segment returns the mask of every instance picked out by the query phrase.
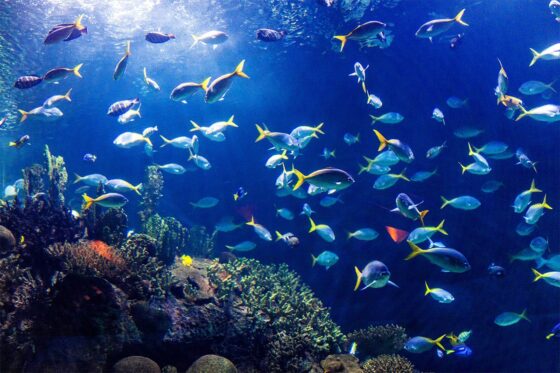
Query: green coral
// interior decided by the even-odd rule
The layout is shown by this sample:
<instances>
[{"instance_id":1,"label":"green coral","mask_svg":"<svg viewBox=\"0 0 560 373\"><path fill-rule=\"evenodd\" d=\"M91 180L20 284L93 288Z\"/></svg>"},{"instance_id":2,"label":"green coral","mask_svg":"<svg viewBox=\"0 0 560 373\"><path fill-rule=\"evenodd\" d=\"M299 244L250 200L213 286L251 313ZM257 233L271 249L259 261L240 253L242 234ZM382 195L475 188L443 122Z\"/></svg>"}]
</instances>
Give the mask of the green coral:
<instances>
[{"instance_id":1,"label":"green coral","mask_svg":"<svg viewBox=\"0 0 560 373\"><path fill-rule=\"evenodd\" d=\"M369 357L373 357L384 354L393 354L403 349L405 343L408 339L405 329L399 325L391 324L386 325L370 326L366 329L360 329L352 332L347 335L348 340L348 344L357 343L358 347L358 352L360 356L365 358Z\"/></svg>"},{"instance_id":2,"label":"green coral","mask_svg":"<svg viewBox=\"0 0 560 373\"><path fill-rule=\"evenodd\" d=\"M49 195L52 203L60 204L60 206L64 205L64 194L68 180L68 175L63 157L52 155L47 144L45 146L45 155L47 163L47 174L50 182Z\"/></svg>"},{"instance_id":3,"label":"green coral","mask_svg":"<svg viewBox=\"0 0 560 373\"><path fill-rule=\"evenodd\" d=\"M406 358L400 355L393 354L391 355L381 355L376 358L367 360L363 365L363 371L366 373L414 373L414 365Z\"/></svg>"},{"instance_id":4,"label":"green coral","mask_svg":"<svg viewBox=\"0 0 560 373\"><path fill-rule=\"evenodd\" d=\"M255 338L254 349L259 350L264 356L258 363L269 371L306 371L311 367L312 361L316 361L332 352L345 341L344 335L336 324L331 320L328 309L314 295L310 288L301 282L300 277L294 272L289 270L287 265L264 265L253 259L240 259L223 265L216 264L208 269L211 282L217 285L217 297L223 302L230 302L233 294L238 295L241 306L252 321L247 339Z\"/></svg>"},{"instance_id":5,"label":"green coral","mask_svg":"<svg viewBox=\"0 0 560 373\"><path fill-rule=\"evenodd\" d=\"M142 209L139 213L139 217L142 222L146 222L148 218L154 214L160 199L163 196L162 192L164 183L163 176L158 167L154 165L150 165L145 168L145 173L142 185L142 200L140 204Z\"/></svg>"},{"instance_id":6,"label":"green coral","mask_svg":"<svg viewBox=\"0 0 560 373\"><path fill-rule=\"evenodd\" d=\"M157 214L153 214L143 223L143 231L149 236L157 240L158 246L156 256L162 261L167 264L173 263L176 256L183 251L187 244L187 229L176 219L172 217L162 217Z\"/></svg>"},{"instance_id":7,"label":"green coral","mask_svg":"<svg viewBox=\"0 0 560 373\"><path fill-rule=\"evenodd\" d=\"M211 258L215 256L215 243L217 235L217 231L213 231L213 233L209 234L204 226L195 226L190 229L189 234L188 240L186 246L186 253L192 256L200 258Z\"/></svg>"}]
</instances>

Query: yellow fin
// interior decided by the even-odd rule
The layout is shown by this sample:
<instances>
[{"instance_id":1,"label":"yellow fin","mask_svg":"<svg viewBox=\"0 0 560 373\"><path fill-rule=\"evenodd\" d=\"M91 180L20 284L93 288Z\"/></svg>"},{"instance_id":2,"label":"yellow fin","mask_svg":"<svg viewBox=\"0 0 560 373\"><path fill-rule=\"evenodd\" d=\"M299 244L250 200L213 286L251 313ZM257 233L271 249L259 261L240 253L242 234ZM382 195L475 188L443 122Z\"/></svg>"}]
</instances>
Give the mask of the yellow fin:
<instances>
[{"instance_id":1,"label":"yellow fin","mask_svg":"<svg viewBox=\"0 0 560 373\"><path fill-rule=\"evenodd\" d=\"M531 54L532 52L533 57L529 65L529 67L533 66L541 56L540 53L535 50L531 48L530 47Z\"/></svg>"},{"instance_id":2,"label":"yellow fin","mask_svg":"<svg viewBox=\"0 0 560 373\"><path fill-rule=\"evenodd\" d=\"M200 83L200 87L205 91L207 91L209 82L210 82L211 78L212 77L209 77L207 78L203 81Z\"/></svg>"},{"instance_id":3,"label":"yellow fin","mask_svg":"<svg viewBox=\"0 0 560 373\"><path fill-rule=\"evenodd\" d=\"M362 276L362 274L358 268L358 267L354 266L356 267L354 267L357 278L356 283L354 289L354 291L357 291L361 282Z\"/></svg>"},{"instance_id":4,"label":"yellow fin","mask_svg":"<svg viewBox=\"0 0 560 373\"><path fill-rule=\"evenodd\" d=\"M404 259L406 260L410 260L417 256L422 254L426 252L427 251L423 250L417 246L417 245L410 241L407 241L409 245L412 250L411 254L410 254Z\"/></svg>"},{"instance_id":5,"label":"yellow fin","mask_svg":"<svg viewBox=\"0 0 560 373\"><path fill-rule=\"evenodd\" d=\"M458 23L464 26L470 26L467 23L462 20L463 14L464 16L465 9L462 9L454 18L453 20Z\"/></svg>"},{"instance_id":6,"label":"yellow fin","mask_svg":"<svg viewBox=\"0 0 560 373\"><path fill-rule=\"evenodd\" d=\"M439 232L444 235L448 235L447 230L446 232L443 228L444 222L445 224L445 220L444 218L436 228L435 226L435 230Z\"/></svg>"},{"instance_id":7,"label":"yellow fin","mask_svg":"<svg viewBox=\"0 0 560 373\"><path fill-rule=\"evenodd\" d=\"M292 173L296 175L297 179L297 181L295 185L294 186L293 191L297 190L298 189L302 186L305 181L305 175L304 175L298 170L293 167L295 166L292 166Z\"/></svg>"},{"instance_id":8,"label":"yellow fin","mask_svg":"<svg viewBox=\"0 0 560 373\"><path fill-rule=\"evenodd\" d=\"M378 139L380 143L379 148L378 146L378 151L382 151L388 144L388 140L378 131L374 129L374 132Z\"/></svg>"},{"instance_id":9,"label":"yellow fin","mask_svg":"<svg viewBox=\"0 0 560 373\"><path fill-rule=\"evenodd\" d=\"M340 52L342 52L347 41L347 36L345 35L336 35L332 38L339 40L341 43Z\"/></svg>"},{"instance_id":10,"label":"yellow fin","mask_svg":"<svg viewBox=\"0 0 560 373\"><path fill-rule=\"evenodd\" d=\"M74 74L75 75L80 78L83 78L79 71L80 71L80 70L83 65L83 63L76 65L72 70Z\"/></svg>"},{"instance_id":11,"label":"yellow fin","mask_svg":"<svg viewBox=\"0 0 560 373\"><path fill-rule=\"evenodd\" d=\"M425 281L425 291L424 295L427 296L431 291L431 290L428 285L427 281Z\"/></svg>"},{"instance_id":12,"label":"yellow fin","mask_svg":"<svg viewBox=\"0 0 560 373\"><path fill-rule=\"evenodd\" d=\"M237 66L234 72L234 74L243 78L249 79L249 76L244 73L243 71L245 60L242 60Z\"/></svg>"}]
</instances>

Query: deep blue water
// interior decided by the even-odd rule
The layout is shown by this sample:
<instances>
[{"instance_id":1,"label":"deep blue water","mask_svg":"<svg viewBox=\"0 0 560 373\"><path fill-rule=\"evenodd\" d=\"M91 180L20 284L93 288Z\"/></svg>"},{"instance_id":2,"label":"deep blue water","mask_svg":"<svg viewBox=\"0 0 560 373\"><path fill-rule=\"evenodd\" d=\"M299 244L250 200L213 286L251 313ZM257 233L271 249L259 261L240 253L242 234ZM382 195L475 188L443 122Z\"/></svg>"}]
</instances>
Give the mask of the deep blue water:
<instances>
[{"instance_id":1,"label":"deep blue water","mask_svg":"<svg viewBox=\"0 0 560 373\"><path fill-rule=\"evenodd\" d=\"M474 352L470 358L448 357L439 360L433 351L418 355L402 352L424 371L547 372L560 370L558 339L546 341L544 337L560 319L559 290L541 281L532 284L531 262L509 262L510 255L528 246L529 240L539 234L550 240L550 255L558 254L560 197L557 124L547 124L526 118L516 123L506 118L494 95L500 57L509 76L510 94L521 97L528 108L558 102L557 94L547 101L539 96L523 97L516 88L529 79L549 82L560 77L559 61L540 61L529 69L530 48L541 50L559 41L559 27L544 1L516 0L505 2L477 1L402 1L394 8L377 7L359 19L345 21L339 8L323 8L310 0L296 3L294 14L281 1L205 2L123 2L118 10L103 2L73 3L70 7L48 2L3 4L0 49L6 64L2 69L2 115L9 115L4 129L0 128L0 158L3 188L20 177L20 168L42 160L43 144L64 157L69 171L82 175L96 172L138 183L150 161L141 148L119 149L111 143L118 134L157 125L161 134L169 138L189 134L189 119L205 125L234 116L239 128L226 130L227 141L218 144L202 137L199 151L212 162L212 170L165 176L165 189L159 212L176 217L188 226L202 224L211 229L222 216L231 215L241 222L250 211L270 231L292 232L302 240L297 248L258 239L250 227L219 235L218 247L250 239L259 246L247 255L269 263L287 262L330 308L335 321L347 332L373 324L397 323L406 327L408 334L435 337L451 331L474 330L468 343ZM263 167L271 153L267 141L256 143L255 123L265 123L274 131L289 132L298 125L324 123L325 135L312 142L293 163L305 173L328 166L344 169L355 177L356 183L339 194L344 203L328 208L319 207L320 196L299 199L276 197L274 182L280 171ZM463 274L444 273L424 259L403 260L409 252L406 242L396 246L385 232L385 225L412 231L419 224L389 211L400 191L408 194L430 211L425 221L432 226L444 218L449 237L438 237L467 256L473 269ZM363 155L375 156L378 144L368 116L394 110L406 116L400 125L376 124L376 128L389 138L398 138L412 146L417 159L407 167L407 173L438 168L438 174L424 183L400 182L384 192L371 188L376 176L357 173ZM515 164L516 159L490 160L492 171L488 176L461 175L457 162L468 162L467 141L453 136L453 130L466 125L485 130L471 142L478 146L492 140L504 141L514 150L521 146L537 164L538 173ZM200 93L185 105L169 100L171 88L184 81L200 81L232 71L242 58L246 60L245 71L251 79L237 79L223 102L206 105ZM555 210L547 211L533 236L521 237L514 230L521 217L510 207L516 195L527 188L534 177ZM360 49L350 40L341 54L330 36L347 32L360 23L374 19L389 23L396 39L388 49ZM437 15L453 16L464 7L468 27L453 26L448 35L465 32L461 45L452 50L446 41L423 41L413 36L418 26ZM72 87L72 103L60 104L65 117L56 123L25 122L17 125L16 107L28 110L40 105L49 96L65 92ZM41 74L56 66L72 66L84 62L81 81L72 76L57 86L45 84L20 92L10 86L18 76L33 73ZM354 266L362 268L372 260L381 260L388 266L399 289L391 287L354 292ZM338 236L331 245L308 233L309 223L301 216L290 222L275 216L275 205L299 212L304 201L316 209L315 222L329 224ZM42 45L42 38L53 24L69 22L79 13L85 13L89 33L76 41L49 46ZM139 96L142 103L142 118L124 126L106 115L107 107L115 101ZM367 66L367 87L384 101L379 111L365 104L365 96L350 74L356 61ZM211 29L226 31L231 38L215 50L201 44L190 50L191 35ZM451 197L472 194L483 203L478 210L439 209L440 195ZM254 40L254 30L262 26L294 31L286 40L265 45ZM187 166L188 152L168 147L158 150L153 160L159 164L174 162ZM424 281L453 292L455 302L442 305L423 295ZM503 329L492 322L503 311L520 312L526 307L530 320ZM336 251L341 260L327 271L320 267L311 268L311 256L325 250ZM113 68L123 53L126 40L132 40L132 53L124 78L112 81ZM371 226L381 234L374 242L346 241L346 231ZM177 39L161 45L148 44L143 33L157 29L177 34ZM206 195L221 199L219 205L210 210L195 210L188 204ZM160 93L149 93L142 80L142 68L163 87ZM501 180L505 186L494 194L481 193L480 186L488 179ZM32 145L16 150L7 148L6 142L29 133ZM444 103L450 95L469 99L469 107L455 111ZM425 150L446 140L448 146L436 160L426 160ZM499 279L487 275L486 268L493 261L506 267L506 277ZM125 209L134 223L139 200L132 195ZM444 110L446 127L430 118L434 106ZM361 142L349 147L342 140L344 133L360 134ZM230 196L242 185L249 195L236 204ZM337 157L326 161L319 156L324 146L336 150ZM84 153L95 153L99 158L93 165L81 161ZM273 16L269 9L272 4L280 10ZM398 173L403 167L400 163L392 169ZM162 143L154 135L156 149Z\"/></svg>"}]
</instances>

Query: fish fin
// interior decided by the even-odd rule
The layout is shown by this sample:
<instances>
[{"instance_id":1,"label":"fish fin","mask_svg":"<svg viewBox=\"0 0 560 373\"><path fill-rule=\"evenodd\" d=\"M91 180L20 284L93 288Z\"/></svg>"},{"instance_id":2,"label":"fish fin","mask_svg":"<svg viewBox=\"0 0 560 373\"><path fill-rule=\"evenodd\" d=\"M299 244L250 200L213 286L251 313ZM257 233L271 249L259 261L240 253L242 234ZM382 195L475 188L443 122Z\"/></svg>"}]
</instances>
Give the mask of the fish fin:
<instances>
[{"instance_id":1,"label":"fish fin","mask_svg":"<svg viewBox=\"0 0 560 373\"><path fill-rule=\"evenodd\" d=\"M533 179L531 183L530 189L528 191L532 193L542 192L542 190L538 189L535 184L535 180Z\"/></svg>"},{"instance_id":2,"label":"fish fin","mask_svg":"<svg viewBox=\"0 0 560 373\"><path fill-rule=\"evenodd\" d=\"M535 282L545 277L544 274L541 273L536 270L537 269L531 268L532 271L535 276L535 279L534 277L533 282Z\"/></svg>"},{"instance_id":3,"label":"fish fin","mask_svg":"<svg viewBox=\"0 0 560 373\"><path fill-rule=\"evenodd\" d=\"M160 135L160 137L164 142L165 143L161 145L160 148L165 146L171 143L171 140L168 139L162 135Z\"/></svg>"},{"instance_id":4,"label":"fish fin","mask_svg":"<svg viewBox=\"0 0 560 373\"><path fill-rule=\"evenodd\" d=\"M64 99L68 101L69 102L71 102L72 101L70 96L72 89L71 87L64 96Z\"/></svg>"},{"instance_id":5,"label":"fish fin","mask_svg":"<svg viewBox=\"0 0 560 373\"><path fill-rule=\"evenodd\" d=\"M441 209L445 208L450 202L450 201L445 198L446 197L440 196L441 199L443 203L440 208Z\"/></svg>"},{"instance_id":6,"label":"fish fin","mask_svg":"<svg viewBox=\"0 0 560 373\"><path fill-rule=\"evenodd\" d=\"M28 112L24 111L25 110L18 109L18 111L22 116L20 120L20 123L24 121L28 118Z\"/></svg>"},{"instance_id":7,"label":"fish fin","mask_svg":"<svg viewBox=\"0 0 560 373\"><path fill-rule=\"evenodd\" d=\"M234 71L234 74L240 77L248 79L250 78L248 75L243 72L243 71L245 60L242 60L237 66Z\"/></svg>"},{"instance_id":8,"label":"fish fin","mask_svg":"<svg viewBox=\"0 0 560 373\"><path fill-rule=\"evenodd\" d=\"M257 225L255 223L254 216L251 216L251 220L250 221L246 223L246 225L253 226Z\"/></svg>"},{"instance_id":9,"label":"fish fin","mask_svg":"<svg viewBox=\"0 0 560 373\"><path fill-rule=\"evenodd\" d=\"M376 123L379 119L380 118L373 116L375 115L370 115L371 119L372 119L372 123L371 123L372 125Z\"/></svg>"},{"instance_id":10,"label":"fish fin","mask_svg":"<svg viewBox=\"0 0 560 373\"><path fill-rule=\"evenodd\" d=\"M516 121L518 121L529 114L529 110L528 112L523 106L520 106L520 108L522 112L515 120Z\"/></svg>"},{"instance_id":11,"label":"fish fin","mask_svg":"<svg viewBox=\"0 0 560 373\"><path fill-rule=\"evenodd\" d=\"M294 186L293 191L294 191L300 188L301 186L305 181L305 175L302 174L299 170L295 169L293 165L292 166L292 173L296 175L297 179L297 181L295 185Z\"/></svg>"},{"instance_id":12,"label":"fish fin","mask_svg":"<svg viewBox=\"0 0 560 373\"><path fill-rule=\"evenodd\" d=\"M427 281L425 281L425 291L424 295L427 296L431 291L431 290L428 285Z\"/></svg>"},{"instance_id":13,"label":"fish fin","mask_svg":"<svg viewBox=\"0 0 560 373\"><path fill-rule=\"evenodd\" d=\"M276 241L278 241L282 239L282 235L279 231L275 231L276 235L277 236Z\"/></svg>"},{"instance_id":14,"label":"fish fin","mask_svg":"<svg viewBox=\"0 0 560 373\"><path fill-rule=\"evenodd\" d=\"M465 166L461 163L459 162L457 163L460 165L461 169L461 173L464 174L469 168L468 164L467 166Z\"/></svg>"},{"instance_id":15,"label":"fish fin","mask_svg":"<svg viewBox=\"0 0 560 373\"><path fill-rule=\"evenodd\" d=\"M192 48L196 45L198 44L199 40L199 38L195 35L193 34L191 35L194 41L190 48Z\"/></svg>"},{"instance_id":16,"label":"fish fin","mask_svg":"<svg viewBox=\"0 0 560 373\"><path fill-rule=\"evenodd\" d=\"M126 56L130 56L131 54L131 41L127 41L127 45L125 53Z\"/></svg>"},{"instance_id":17,"label":"fish fin","mask_svg":"<svg viewBox=\"0 0 560 373\"><path fill-rule=\"evenodd\" d=\"M378 131L374 129L374 132L378 139L380 143L379 148L378 146L378 151L382 151L388 144L388 140Z\"/></svg>"},{"instance_id":18,"label":"fish fin","mask_svg":"<svg viewBox=\"0 0 560 373\"><path fill-rule=\"evenodd\" d=\"M356 283L354 288L354 292L355 290L356 292L359 287L362 279L362 274L358 268L358 267L355 266L354 269L355 269L355 273L357 277Z\"/></svg>"},{"instance_id":19,"label":"fish fin","mask_svg":"<svg viewBox=\"0 0 560 373\"><path fill-rule=\"evenodd\" d=\"M312 261L312 267L314 267L317 261L317 257L316 257L312 254L311 253Z\"/></svg>"},{"instance_id":20,"label":"fish fin","mask_svg":"<svg viewBox=\"0 0 560 373\"><path fill-rule=\"evenodd\" d=\"M148 83L147 70L145 66L143 69L143 74L144 80L147 84Z\"/></svg>"},{"instance_id":21,"label":"fish fin","mask_svg":"<svg viewBox=\"0 0 560 373\"><path fill-rule=\"evenodd\" d=\"M387 283L392 286L398 288L400 288L397 284L392 281L389 280Z\"/></svg>"},{"instance_id":22,"label":"fish fin","mask_svg":"<svg viewBox=\"0 0 560 373\"><path fill-rule=\"evenodd\" d=\"M420 212L419 216L422 226L426 225L424 223L424 218L429 212L429 210L424 210Z\"/></svg>"},{"instance_id":23,"label":"fish fin","mask_svg":"<svg viewBox=\"0 0 560 373\"><path fill-rule=\"evenodd\" d=\"M258 142L262 140L267 137L268 131L265 125L265 129L264 129L257 124L256 123L256 127L259 133L259 135L255 141L256 142Z\"/></svg>"},{"instance_id":24,"label":"fish fin","mask_svg":"<svg viewBox=\"0 0 560 373\"><path fill-rule=\"evenodd\" d=\"M315 223L311 217L309 217L309 221L311 225L310 229L309 229L308 233L310 233L314 232L317 228L316 224Z\"/></svg>"},{"instance_id":25,"label":"fish fin","mask_svg":"<svg viewBox=\"0 0 560 373\"><path fill-rule=\"evenodd\" d=\"M551 334L548 334L545 338L548 340L552 338L555 334L553 333L549 333Z\"/></svg>"},{"instance_id":26,"label":"fish fin","mask_svg":"<svg viewBox=\"0 0 560 373\"><path fill-rule=\"evenodd\" d=\"M445 336L445 334L441 336L434 340L433 339L433 343L441 349L441 350L446 351L447 351L443 345L442 346L441 342Z\"/></svg>"},{"instance_id":27,"label":"fish fin","mask_svg":"<svg viewBox=\"0 0 560 373\"><path fill-rule=\"evenodd\" d=\"M81 22L84 16L83 14L82 14L78 16L74 23L74 27L78 30L81 31L85 29L85 27Z\"/></svg>"},{"instance_id":28,"label":"fish fin","mask_svg":"<svg viewBox=\"0 0 560 373\"><path fill-rule=\"evenodd\" d=\"M80 176L76 173L74 173L75 177L75 179L73 183L75 184L79 182L80 180L81 182L82 177Z\"/></svg>"},{"instance_id":29,"label":"fish fin","mask_svg":"<svg viewBox=\"0 0 560 373\"><path fill-rule=\"evenodd\" d=\"M205 91L209 90L208 89L208 85L211 79L211 77L206 78L204 81L203 80L200 84L201 89L203 89Z\"/></svg>"},{"instance_id":30,"label":"fish fin","mask_svg":"<svg viewBox=\"0 0 560 373\"><path fill-rule=\"evenodd\" d=\"M448 235L447 230L446 232L443 228L444 222L445 224L445 220L444 218L436 228L435 226L435 230L439 232L444 235Z\"/></svg>"},{"instance_id":31,"label":"fish fin","mask_svg":"<svg viewBox=\"0 0 560 373\"><path fill-rule=\"evenodd\" d=\"M80 75L80 70L83 65L83 63L76 65L72 70L74 74L75 75L80 78L83 78L81 74Z\"/></svg>"},{"instance_id":32,"label":"fish fin","mask_svg":"<svg viewBox=\"0 0 560 373\"><path fill-rule=\"evenodd\" d=\"M367 93L367 89L365 83L366 82L362 82L362 88L364 93Z\"/></svg>"},{"instance_id":33,"label":"fish fin","mask_svg":"<svg viewBox=\"0 0 560 373\"><path fill-rule=\"evenodd\" d=\"M234 249L234 247L229 245L225 245L226 248L233 251Z\"/></svg>"},{"instance_id":34,"label":"fish fin","mask_svg":"<svg viewBox=\"0 0 560 373\"><path fill-rule=\"evenodd\" d=\"M143 137L143 141L144 141L149 145L153 147L153 145L151 141L148 137Z\"/></svg>"},{"instance_id":35,"label":"fish fin","mask_svg":"<svg viewBox=\"0 0 560 373\"><path fill-rule=\"evenodd\" d=\"M138 195L142 195L141 194L140 190L142 189L143 185L144 184L140 183L134 187L133 189Z\"/></svg>"},{"instance_id":36,"label":"fish fin","mask_svg":"<svg viewBox=\"0 0 560 373\"><path fill-rule=\"evenodd\" d=\"M282 159L286 159L287 161L288 157L287 154L287 150L285 150L280 154L282 155L280 155Z\"/></svg>"},{"instance_id":37,"label":"fish fin","mask_svg":"<svg viewBox=\"0 0 560 373\"><path fill-rule=\"evenodd\" d=\"M553 208L548 204L546 200L547 196L545 193L543 200L543 202L541 204L543 208L552 210Z\"/></svg>"},{"instance_id":38,"label":"fish fin","mask_svg":"<svg viewBox=\"0 0 560 373\"><path fill-rule=\"evenodd\" d=\"M386 226L386 229L392 240L396 243L400 243L405 240L409 233L406 231L395 228L394 227Z\"/></svg>"},{"instance_id":39,"label":"fish fin","mask_svg":"<svg viewBox=\"0 0 560 373\"><path fill-rule=\"evenodd\" d=\"M84 193L82 196L85 202L84 206L84 210L88 210L92 205L95 201L95 200L87 195L87 193Z\"/></svg>"},{"instance_id":40,"label":"fish fin","mask_svg":"<svg viewBox=\"0 0 560 373\"><path fill-rule=\"evenodd\" d=\"M410 241L407 241L409 245L412 250L411 254L410 254L404 259L406 260L410 260L419 255L421 255L427 251L425 250L424 250L417 246L417 245Z\"/></svg>"},{"instance_id":41,"label":"fish fin","mask_svg":"<svg viewBox=\"0 0 560 373\"><path fill-rule=\"evenodd\" d=\"M524 309L521 314L519 314L520 317L525 320L529 322L531 322L531 320L527 317L526 313L527 315L527 309Z\"/></svg>"},{"instance_id":42,"label":"fish fin","mask_svg":"<svg viewBox=\"0 0 560 373\"><path fill-rule=\"evenodd\" d=\"M353 237L354 233L353 235L353 232L347 231L347 240L348 240Z\"/></svg>"},{"instance_id":43,"label":"fish fin","mask_svg":"<svg viewBox=\"0 0 560 373\"><path fill-rule=\"evenodd\" d=\"M531 48L530 47L531 54L532 52L533 57L529 65L529 67L533 66L541 56L540 53L535 50Z\"/></svg>"},{"instance_id":44,"label":"fish fin","mask_svg":"<svg viewBox=\"0 0 560 373\"><path fill-rule=\"evenodd\" d=\"M357 74L358 73L354 72L348 75L349 76L357 76Z\"/></svg>"},{"instance_id":45,"label":"fish fin","mask_svg":"<svg viewBox=\"0 0 560 373\"><path fill-rule=\"evenodd\" d=\"M339 40L341 42L340 51L341 52L342 52L347 41L347 36L345 35L336 35L332 38Z\"/></svg>"},{"instance_id":46,"label":"fish fin","mask_svg":"<svg viewBox=\"0 0 560 373\"><path fill-rule=\"evenodd\" d=\"M454 18L453 20L458 23L464 26L469 26L468 23L467 23L462 20L463 14L464 16L465 9L462 9Z\"/></svg>"},{"instance_id":47,"label":"fish fin","mask_svg":"<svg viewBox=\"0 0 560 373\"><path fill-rule=\"evenodd\" d=\"M323 132L321 128L323 127L324 123L325 122L321 122L321 123L317 125L317 126L313 128L313 131L318 133L321 134L326 134Z\"/></svg>"},{"instance_id":48,"label":"fish fin","mask_svg":"<svg viewBox=\"0 0 560 373\"><path fill-rule=\"evenodd\" d=\"M232 115L228 120L226 123L228 125L234 127L238 127L238 125L233 122L234 118L234 115Z\"/></svg>"},{"instance_id":49,"label":"fish fin","mask_svg":"<svg viewBox=\"0 0 560 373\"><path fill-rule=\"evenodd\" d=\"M190 132L200 131L201 129L201 128L197 123L192 120L190 120L190 122L193 127L194 128L190 129Z\"/></svg>"},{"instance_id":50,"label":"fish fin","mask_svg":"<svg viewBox=\"0 0 560 373\"><path fill-rule=\"evenodd\" d=\"M410 179L409 178L405 176L406 168L404 168L401 172L401 173L397 175L397 177L404 180L408 182L410 182Z\"/></svg>"},{"instance_id":51,"label":"fish fin","mask_svg":"<svg viewBox=\"0 0 560 373\"><path fill-rule=\"evenodd\" d=\"M359 165L359 171L358 173L359 175L363 173L364 172L365 172L369 171L369 167L367 166L362 166L361 164L357 164Z\"/></svg>"}]
</instances>

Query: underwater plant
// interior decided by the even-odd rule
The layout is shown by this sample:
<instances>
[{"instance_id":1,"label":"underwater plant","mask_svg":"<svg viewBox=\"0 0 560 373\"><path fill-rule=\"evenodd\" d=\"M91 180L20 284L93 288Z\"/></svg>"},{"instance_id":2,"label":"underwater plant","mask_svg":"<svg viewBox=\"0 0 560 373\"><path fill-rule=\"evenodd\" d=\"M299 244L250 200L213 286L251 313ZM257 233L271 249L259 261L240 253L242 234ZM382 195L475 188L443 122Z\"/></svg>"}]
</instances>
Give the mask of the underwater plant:
<instances>
[{"instance_id":1,"label":"underwater plant","mask_svg":"<svg viewBox=\"0 0 560 373\"><path fill-rule=\"evenodd\" d=\"M364 373L412 373L415 371L414 366L408 359L403 356L396 354L390 355L381 355L375 358L367 360L363 365L363 369Z\"/></svg>"},{"instance_id":2,"label":"underwater plant","mask_svg":"<svg viewBox=\"0 0 560 373\"><path fill-rule=\"evenodd\" d=\"M367 358L385 354L393 354L402 350L408 338L405 329L399 325L392 324L371 326L365 329L360 329L347 334L348 344L356 342L359 347L358 352L360 356Z\"/></svg>"},{"instance_id":3,"label":"underwater plant","mask_svg":"<svg viewBox=\"0 0 560 373\"><path fill-rule=\"evenodd\" d=\"M166 264L171 264L175 259L187 245L187 239L188 233L186 228L176 219L172 217L161 217L159 214L155 213L148 218L143 224L143 232L156 240L158 247L156 251L156 256Z\"/></svg>"}]
</instances>

